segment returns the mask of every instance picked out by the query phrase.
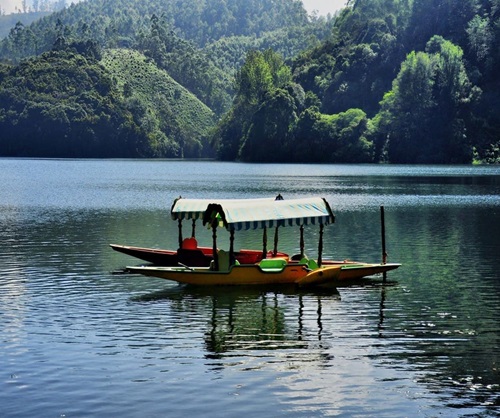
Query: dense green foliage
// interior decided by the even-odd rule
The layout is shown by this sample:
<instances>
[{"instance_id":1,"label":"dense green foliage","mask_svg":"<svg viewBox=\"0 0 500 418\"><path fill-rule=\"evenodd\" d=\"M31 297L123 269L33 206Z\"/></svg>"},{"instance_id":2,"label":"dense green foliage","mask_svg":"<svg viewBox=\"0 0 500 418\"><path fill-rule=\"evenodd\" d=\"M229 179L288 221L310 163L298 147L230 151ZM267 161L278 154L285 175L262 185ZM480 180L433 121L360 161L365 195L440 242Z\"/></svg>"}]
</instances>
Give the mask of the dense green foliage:
<instances>
[{"instance_id":1,"label":"dense green foliage","mask_svg":"<svg viewBox=\"0 0 500 418\"><path fill-rule=\"evenodd\" d=\"M293 107L290 100L283 100L282 86L271 86L258 102L242 107L241 92L237 95L231 111L222 122L214 140L220 158L251 160L268 160L350 162L443 163L500 162L500 91L499 78L494 69L500 62L500 0L352 0L336 19L331 38L314 48L302 52L291 63L292 83L300 85L310 100L301 107L296 100ZM259 66L249 55L245 65ZM259 128L260 147L257 143L255 125ZM282 153L276 153L278 143ZM278 93L282 100L276 100Z\"/></svg>"},{"instance_id":2,"label":"dense green foliage","mask_svg":"<svg viewBox=\"0 0 500 418\"><path fill-rule=\"evenodd\" d=\"M378 117L379 131L387 135L389 157L390 161L413 163L424 162L432 163L437 162L465 163L470 162L472 156L467 138L467 123L465 111L473 99L474 91L468 78L462 57L463 53L461 48L435 35L428 43L427 52L410 53L404 62L390 92L386 94L382 103L382 109Z\"/></svg>"},{"instance_id":3,"label":"dense green foliage","mask_svg":"<svg viewBox=\"0 0 500 418\"><path fill-rule=\"evenodd\" d=\"M110 78L94 58L67 51L54 51L43 54L39 59L28 61L3 73L3 80L0 91L0 130L2 134L0 144L3 156L76 157L129 157L139 155L148 155L146 136L134 121L131 114L119 100L119 95Z\"/></svg>"},{"instance_id":4,"label":"dense green foliage","mask_svg":"<svg viewBox=\"0 0 500 418\"><path fill-rule=\"evenodd\" d=\"M128 50L107 50L101 60L99 49L91 42L81 45L71 45L46 53L35 59L28 60L15 67L2 66L0 72L0 130L2 134L0 141L2 155L13 156L76 157L196 157L202 156L203 144L213 123L213 113L195 97L139 53Z\"/></svg>"},{"instance_id":5,"label":"dense green foliage","mask_svg":"<svg viewBox=\"0 0 500 418\"><path fill-rule=\"evenodd\" d=\"M310 24L300 3L295 0L280 1L216 0L169 1L157 0L91 0L70 7L27 26L18 22L0 44L0 56L6 64L0 67L0 90L3 94L0 103L0 155L201 157L214 156L207 139L209 130L215 128L215 114L222 115L231 105L234 86L233 77L249 47L272 44L284 53L292 54L319 42L317 37L326 35L329 22L325 20ZM100 69L94 80L109 84L110 90L105 95L85 94L85 89L92 89L92 85L82 86L77 72L72 72L65 66L72 66L65 54L80 62L83 72L90 66ZM128 124L120 122L121 129L108 123L109 133L92 125L97 121L104 121L101 105L110 102L118 120L126 119ZM39 79L37 68L45 65L48 55L55 62L50 75ZM17 72L22 66L28 87L17 86ZM45 108L58 107L58 112L42 112L35 118L32 108L41 106ZM66 110L74 106L85 106L85 118ZM113 143L115 137L129 140L129 145ZM65 124L64 129L54 129L62 119ZM87 121L89 125L87 130L77 129ZM53 97L46 97L45 90L54 91ZM69 85L74 85L72 93L66 90ZM130 128L130 132L119 131L126 126Z\"/></svg>"},{"instance_id":6,"label":"dense green foliage","mask_svg":"<svg viewBox=\"0 0 500 418\"><path fill-rule=\"evenodd\" d=\"M203 149L210 131L214 124L214 116L212 111L202 103L191 93L171 78L164 70L160 69L151 61L137 51L122 49L115 49L105 51L102 61L103 66L109 71L119 90L127 108L132 114L136 123L146 131L149 139L149 146L154 156L173 157L199 157L203 155ZM209 148L205 147L205 154Z\"/></svg>"},{"instance_id":7,"label":"dense green foliage","mask_svg":"<svg viewBox=\"0 0 500 418\"><path fill-rule=\"evenodd\" d=\"M500 0L352 0L333 20L308 18L299 0L87 0L26 26L18 22L0 44L0 115L0 155L113 155L186 157L215 155L224 160L267 161L440 163L500 162L500 79L495 71L500 61ZM38 71L49 59L57 63L42 77ZM76 62L93 82L85 85L76 69ZM57 125L60 139L50 140ZM109 126L106 134L104 120L114 120ZM86 122L93 135L84 134ZM206 140L212 130L210 145Z\"/></svg>"}]
</instances>

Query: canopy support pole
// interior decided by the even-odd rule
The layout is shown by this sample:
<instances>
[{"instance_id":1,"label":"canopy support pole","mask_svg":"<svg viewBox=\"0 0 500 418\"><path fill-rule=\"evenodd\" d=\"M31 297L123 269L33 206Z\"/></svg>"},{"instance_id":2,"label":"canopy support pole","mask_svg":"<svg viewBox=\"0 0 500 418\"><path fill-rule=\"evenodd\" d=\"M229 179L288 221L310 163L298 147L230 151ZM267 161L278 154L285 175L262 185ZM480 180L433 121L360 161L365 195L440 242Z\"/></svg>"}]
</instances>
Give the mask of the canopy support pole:
<instances>
[{"instance_id":1,"label":"canopy support pole","mask_svg":"<svg viewBox=\"0 0 500 418\"><path fill-rule=\"evenodd\" d=\"M318 261L317 259L318 266L320 266L321 268L322 262L322 258L323 244L323 240L324 226L322 223L320 226L319 238L318 251Z\"/></svg>"},{"instance_id":2,"label":"canopy support pole","mask_svg":"<svg viewBox=\"0 0 500 418\"><path fill-rule=\"evenodd\" d=\"M274 240L274 245L273 254L275 258L277 254L278 242L278 233L279 225L277 225L275 229Z\"/></svg>"},{"instance_id":3,"label":"canopy support pole","mask_svg":"<svg viewBox=\"0 0 500 418\"><path fill-rule=\"evenodd\" d=\"M300 253L301 257L304 257L304 246L305 248L304 241L304 225L300 225Z\"/></svg>"},{"instance_id":4,"label":"canopy support pole","mask_svg":"<svg viewBox=\"0 0 500 418\"><path fill-rule=\"evenodd\" d=\"M231 228L230 233L230 256L229 254L230 266L231 266L235 264L234 245L234 228Z\"/></svg>"},{"instance_id":5,"label":"canopy support pole","mask_svg":"<svg viewBox=\"0 0 500 418\"><path fill-rule=\"evenodd\" d=\"M178 221L178 240L179 248L182 248L182 243L183 239L182 232L182 221L180 218Z\"/></svg>"},{"instance_id":6,"label":"canopy support pole","mask_svg":"<svg viewBox=\"0 0 500 418\"><path fill-rule=\"evenodd\" d=\"M196 223L196 219L193 219L192 222L192 230L191 237L194 238L195 238L195 233Z\"/></svg>"},{"instance_id":7,"label":"canopy support pole","mask_svg":"<svg viewBox=\"0 0 500 418\"><path fill-rule=\"evenodd\" d=\"M213 253L214 267L215 271L219 271L219 263L217 251L217 236L216 232L217 228L217 222L218 224L216 217L212 222L212 231L213 245L213 249L212 247Z\"/></svg>"},{"instance_id":8,"label":"canopy support pole","mask_svg":"<svg viewBox=\"0 0 500 418\"><path fill-rule=\"evenodd\" d=\"M263 233L263 248L262 259L266 259L267 257L267 228L265 225Z\"/></svg>"}]
</instances>

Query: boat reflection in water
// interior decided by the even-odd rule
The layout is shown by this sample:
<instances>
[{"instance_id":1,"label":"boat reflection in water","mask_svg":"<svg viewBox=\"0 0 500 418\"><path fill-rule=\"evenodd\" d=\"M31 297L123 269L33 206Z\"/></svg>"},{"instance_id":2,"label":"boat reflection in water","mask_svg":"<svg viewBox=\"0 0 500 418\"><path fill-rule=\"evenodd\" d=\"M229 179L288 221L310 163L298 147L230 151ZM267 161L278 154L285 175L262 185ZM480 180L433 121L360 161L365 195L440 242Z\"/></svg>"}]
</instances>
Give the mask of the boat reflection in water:
<instances>
[{"instance_id":1,"label":"boat reflection in water","mask_svg":"<svg viewBox=\"0 0 500 418\"><path fill-rule=\"evenodd\" d=\"M332 310L341 300L340 293L336 287L328 287L298 290L294 285L273 288L265 287L224 286L213 288L185 286L172 286L160 291L138 297L132 300L140 302L168 302L169 315L188 317L194 322L202 321L206 322L205 340L206 358L214 360L243 355L251 351L288 350L297 350L294 355L307 356L310 361L327 361L329 357L327 350L307 350L320 346L325 349L331 342L323 341L323 312ZM384 320L382 311L379 320ZM380 309L385 308L381 301ZM369 287L373 282L367 281Z\"/></svg>"}]
</instances>

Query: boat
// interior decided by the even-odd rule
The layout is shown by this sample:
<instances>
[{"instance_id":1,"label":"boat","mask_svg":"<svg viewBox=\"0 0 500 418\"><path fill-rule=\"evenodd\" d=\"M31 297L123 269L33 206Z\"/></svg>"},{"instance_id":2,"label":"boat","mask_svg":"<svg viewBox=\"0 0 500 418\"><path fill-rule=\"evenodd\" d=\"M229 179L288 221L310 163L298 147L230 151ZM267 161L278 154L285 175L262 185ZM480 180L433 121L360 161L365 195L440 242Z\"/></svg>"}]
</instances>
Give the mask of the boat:
<instances>
[{"instance_id":1,"label":"boat","mask_svg":"<svg viewBox=\"0 0 500 418\"><path fill-rule=\"evenodd\" d=\"M179 230L181 230L180 223L184 218L195 219L202 218L204 225L209 225L213 231L212 261L210 267L197 267L182 265L174 267L158 266L127 266L129 272L172 280L181 283L195 285L256 285L295 284L300 286L318 284L338 279L341 271L341 266L311 266L305 262L290 262L289 257L279 257L267 258L267 229L296 225L300 227L301 235L301 254L303 254L303 225L314 224L320 225L320 243L321 247L324 226L334 221L334 216L327 201L321 198L285 200L281 199L250 199L228 200L209 203L197 200L178 198L174 203L171 211L173 219L179 220ZM234 232L248 229L264 229L262 259L259 263L242 263L236 259L234 249ZM228 253L217 248L217 227L223 227L230 232L230 248ZM275 234L275 248L277 245L277 234ZM277 255L276 249L272 254ZM182 245L181 234L179 240Z\"/></svg>"},{"instance_id":2,"label":"boat","mask_svg":"<svg viewBox=\"0 0 500 418\"><path fill-rule=\"evenodd\" d=\"M177 266L181 263L193 267L202 267L209 266L213 258L212 248L208 247L200 247L195 244L192 248L187 248L186 242L189 240L193 242L191 238L185 238L180 249L176 250L159 249L113 244L108 244L114 250L153 264L157 266ZM253 264L258 262L265 258L282 257L288 257L288 255L282 252L267 251L267 254L263 258L262 250L242 249L235 253L235 258L242 264Z\"/></svg>"},{"instance_id":3,"label":"boat","mask_svg":"<svg viewBox=\"0 0 500 418\"><path fill-rule=\"evenodd\" d=\"M157 266L175 267L185 265L192 267L208 267L213 260L213 248L198 246L195 236L196 222L202 219L208 205L215 202L224 205L239 201L224 199L215 200L207 199L185 199L179 198L174 201L171 210L171 218L178 221L179 235L179 246L178 250L172 250L112 244L109 246L114 250L142 260ZM340 280L354 280L364 277L383 273L398 268L400 264L390 263L368 263L346 260L342 261L322 260L323 265L342 265ZM275 258L289 258L288 254L277 250L278 232L276 227L274 242L274 249L268 251L265 233L263 239L263 250L247 249L241 249L234 253L234 258L241 264L255 264L264 259ZM192 220L191 237L183 238L182 223L186 220ZM284 199L279 195L274 198L252 199L252 203L262 203ZM305 256L299 254L299 259Z\"/></svg>"},{"instance_id":4,"label":"boat","mask_svg":"<svg viewBox=\"0 0 500 418\"><path fill-rule=\"evenodd\" d=\"M179 245L183 245L181 221L185 219L193 219L193 237L195 219L202 219L204 225L210 225L213 231L213 242L210 266L198 266L181 263L178 259L178 254L181 248L176 252L178 265L129 266L125 269L129 272L171 280L181 283L202 286L229 285L295 284L299 286L319 285L381 273L397 268L400 264L374 264L350 262L322 261L323 230L326 225L334 222L335 218L327 201L322 198L316 198L285 200L279 198L273 199L251 199L227 200L210 203L205 200L180 198L175 200L171 210L172 218L179 221ZM300 230L300 254L290 257L277 251L278 229L287 226L298 226ZM233 247L235 230L263 229L263 251L249 250L235 252ZM311 260L305 257L303 231L305 225L319 225L318 260ZM218 227L223 227L230 232L230 248L229 253L217 249L216 232ZM275 228L275 246L272 252L267 251L267 228ZM161 250L164 256L172 257L172 264L175 259L175 252L163 252L168 250ZM209 250L197 249L209 259ZM247 258L240 256L246 252Z\"/></svg>"},{"instance_id":5,"label":"boat","mask_svg":"<svg viewBox=\"0 0 500 418\"><path fill-rule=\"evenodd\" d=\"M157 267L170 267L182 265L186 265L192 267L208 267L213 259L212 252L212 248L206 247L197 247L199 251L185 249L175 251L173 250L139 247L114 244L110 244L110 247L117 251L150 263ZM340 280L356 280L365 277L383 274L391 270L397 269L402 264L394 263L368 263L346 260L341 261L327 260L323 260L323 265L338 265L341 267ZM258 250L242 249L234 254L240 264L254 264L260 262L263 258L262 251ZM268 259L276 257L287 258L287 253L268 251L264 259Z\"/></svg>"}]
</instances>

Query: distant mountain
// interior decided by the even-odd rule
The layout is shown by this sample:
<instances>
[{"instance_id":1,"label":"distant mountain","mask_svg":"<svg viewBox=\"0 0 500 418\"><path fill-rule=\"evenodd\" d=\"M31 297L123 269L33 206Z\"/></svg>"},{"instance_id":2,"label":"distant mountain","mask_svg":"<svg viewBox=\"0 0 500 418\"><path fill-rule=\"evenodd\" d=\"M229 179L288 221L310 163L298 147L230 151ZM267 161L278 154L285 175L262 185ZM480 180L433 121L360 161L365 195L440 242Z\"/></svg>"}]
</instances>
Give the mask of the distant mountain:
<instances>
[{"instance_id":1,"label":"distant mountain","mask_svg":"<svg viewBox=\"0 0 500 418\"><path fill-rule=\"evenodd\" d=\"M146 0L139 2L132 0L89 0L68 7L28 26L22 25L15 28L6 39L0 42L0 60L16 63L27 57L38 55L53 48L56 42L95 41L102 48L126 47L139 50L147 55L216 112L220 114L228 109L233 94L232 78L236 70L242 63L247 50L272 47L289 59L305 48L316 44L330 33L331 23L324 19L309 21L301 2L296 0L273 1L269 0Z\"/></svg>"},{"instance_id":2,"label":"distant mountain","mask_svg":"<svg viewBox=\"0 0 500 418\"><path fill-rule=\"evenodd\" d=\"M19 21L23 26L28 26L35 21L45 16L52 14L52 12L31 12L27 13L16 13L5 15L0 15L0 39L6 37Z\"/></svg>"}]
</instances>

